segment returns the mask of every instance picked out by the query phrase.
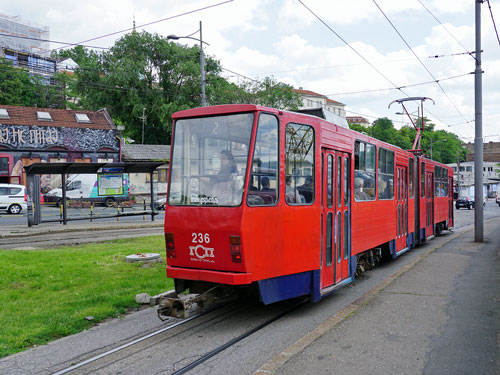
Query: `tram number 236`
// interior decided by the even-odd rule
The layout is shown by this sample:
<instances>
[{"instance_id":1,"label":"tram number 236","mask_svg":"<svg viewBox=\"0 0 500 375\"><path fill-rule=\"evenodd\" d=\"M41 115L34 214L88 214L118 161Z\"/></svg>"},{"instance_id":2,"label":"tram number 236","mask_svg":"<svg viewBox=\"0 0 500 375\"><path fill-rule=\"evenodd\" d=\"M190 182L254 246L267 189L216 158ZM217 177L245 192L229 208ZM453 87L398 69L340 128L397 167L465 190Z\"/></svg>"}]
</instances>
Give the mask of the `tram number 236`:
<instances>
[{"instance_id":1,"label":"tram number 236","mask_svg":"<svg viewBox=\"0 0 500 375\"><path fill-rule=\"evenodd\" d=\"M192 243L197 243L201 244L205 243L206 244L210 243L210 235L207 233L192 233Z\"/></svg>"}]
</instances>

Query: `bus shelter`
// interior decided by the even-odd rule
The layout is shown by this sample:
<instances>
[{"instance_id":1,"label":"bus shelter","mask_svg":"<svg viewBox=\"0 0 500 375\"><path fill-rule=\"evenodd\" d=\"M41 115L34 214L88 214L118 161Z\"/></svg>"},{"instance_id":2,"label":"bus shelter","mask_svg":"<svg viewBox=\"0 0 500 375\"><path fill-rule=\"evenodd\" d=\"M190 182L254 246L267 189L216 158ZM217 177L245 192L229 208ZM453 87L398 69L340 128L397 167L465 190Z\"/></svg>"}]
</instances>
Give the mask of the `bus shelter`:
<instances>
[{"instance_id":1,"label":"bus shelter","mask_svg":"<svg viewBox=\"0 0 500 375\"><path fill-rule=\"evenodd\" d=\"M154 216L158 214L154 202L154 198L156 195L155 187L153 181L153 173L158 167L164 164L163 162L121 162L119 163L36 163L24 167L27 178L27 192L32 201L28 206L28 226L37 225L43 222L62 222L65 226L69 220L88 220L90 217L76 218L68 219L67 210L66 176L73 174L96 174L105 172L108 173L145 173L149 174L151 199L150 206L150 211L127 213L122 212L115 215L101 216L101 218L105 218L122 216L151 215L151 220L154 221ZM62 219L58 220L41 220L41 214L40 191L40 175L52 175L57 174L61 176L62 202Z\"/></svg>"}]
</instances>

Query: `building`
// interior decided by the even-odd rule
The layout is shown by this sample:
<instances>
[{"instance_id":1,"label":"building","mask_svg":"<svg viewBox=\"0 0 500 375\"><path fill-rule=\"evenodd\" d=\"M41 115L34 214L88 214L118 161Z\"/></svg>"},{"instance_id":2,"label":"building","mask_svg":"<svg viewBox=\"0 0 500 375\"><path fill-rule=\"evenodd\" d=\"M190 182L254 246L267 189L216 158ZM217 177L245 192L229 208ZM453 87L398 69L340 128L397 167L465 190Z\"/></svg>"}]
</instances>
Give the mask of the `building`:
<instances>
[{"instance_id":1,"label":"building","mask_svg":"<svg viewBox=\"0 0 500 375\"><path fill-rule=\"evenodd\" d=\"M500 163L500 142L490 142L483 144L483 159L484 161ZM467 150L466 161L474 161L474 143L466 143L465 146Z\"/></svg>"},{"instance_id":2,"label":"building","mask_svg":"<svg viewBox=\"0 0 500 375\"><path fill-rule=\"evenodd\" d=\"M474 196L474 161L467 161L465 162L448 164L448 166L452 167L454 172L454 180L455 190L458 194L459 197ZM499 189L500 181L498 169L500 170L499 162L485 161L483 163L483 195L486 197L493 198Z\"/></svg>"},{"instance_id":3,"label":"building","mask_svg":"<svg viewBox=\"0 0 500 375\"><path fill-rule=\"evenodd\" d=\"M121 162L121 135L106 110L92 111L26 107L0 105L0 182L7 183L26 183L26 178L23 167L40 162ZM55 182L42 179L42 189L51 187Z\"/></svg>"},{"instance_id":4,"label":"building","mask_svg":"<svg viewBox=\"0 0 500 375\"><path fill-rule=\"evenodd\" d=\"M365 127L369 127L370 126L370 122L365 118L360 116L347 116L346 119L347 120L349 124L357 124Z\"/></svg>"},{"instance_id":5,"label":"building","mask_svg":"<svg viewBox=\"0 0 500 375\"><path fill-rule=\"evenodd\" d=\"M298 109L322 108L343 118L346 119L345 108L345 104L336 101L328 98L327 96L319 94L309 90L305 90L301 87L298 89L293 89L292 91L298 94L302 100L302 106Z\"/></svg>"},{"instance_id":6,"label":"building","mask_svg":"<svg viewBox=\"0 0 500 375\"><path fill-rule=\"evenodd\" d=\"M19 16L9 16L0 12L0 41L0 48L31 54L43 54L50 51L50 44L48 41L50 38L50 34L49 27L36 24L23 19Z\"/></svg>"},{"instance_id":7,"label":"building","mask_svg":"<svg viewBox=\"0 0 500 375\"><path fill-rule=\"evenodd\" d=\"M15 67L23 68L32 76L38 77L41 85L57 87L61 94L54 105L61 107L63 106L64 100L62 93L62 88L54 77L58 69L57 61L46 54L50 51L50 43L46 41L50 38L49 28L45 26L41 26L22 19L18 16L12 17L0 13L0 56L11 63Z\"/></svg>"},{"instance_id":8,"label":"building","mask_svg":"<svg viewBox=\"0 0 500 375\"><path fill-rule=\"evenodd\" d=\"M500 158L500 142L489 142L483 144L483 196L493 198L500 187ZM474 143L469 143L465 144L467 150L466 162L447 164L454 169L454 175L455 189L459 196L470 196L474 195Z\"/></svg>"}]
</instances>

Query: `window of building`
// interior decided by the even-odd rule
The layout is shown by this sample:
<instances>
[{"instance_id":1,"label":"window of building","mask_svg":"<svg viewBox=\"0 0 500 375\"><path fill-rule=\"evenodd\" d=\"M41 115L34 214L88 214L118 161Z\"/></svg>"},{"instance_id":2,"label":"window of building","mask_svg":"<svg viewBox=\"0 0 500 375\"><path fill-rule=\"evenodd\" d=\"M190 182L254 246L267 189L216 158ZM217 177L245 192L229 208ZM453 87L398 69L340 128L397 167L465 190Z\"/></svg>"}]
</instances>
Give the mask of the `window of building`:
<instances>
[{"instance_id":1,"label":"window of building","mask_svg":"<svg viewBox=\"0 0 500 375\"><path fill-rule=\"evenodd\" d=\"M378 199L394 199L394 152L383 148L380 148L378 152Z\"/></svg>"},{"instance_id":2,"label":"window of building","mask_svg":"<svg viewBox=\"0 0 500 375\"><path fill-rule=\"evenodd\" d=\"M8 175L9 173L9 159L5 157L0 157L0 175Z\"/></svg>"},{"instance_id":3,"label":"window of building","mask_svg":"<svg viewBox=\"0 0 500 375\"><path fill-rule=\"evenodd\" d=\"M290 204L311 204L314 200L315 183L314 174L314 166L315 138L314 129L308 125L291 123L286 126L285 143L285 176L288 190L297 197L294 202L286 202Z\"/></svg>"},{"instance_id":4,"label":"window of building","mask_svg":"<svg viewBox=\"0 0 500 375\"><path fill-rule=\"evenodd\" d=\"M472 166L466 166L466 170L464 171L468 172L472 172Z\"/></svg>"},{"instance_id":5,"label":"window of building","mask_svg":"<svg viewBox=\"0 0 500 375\"><path fill-rule=\"evenodd\" d=\"M266 114L260 114L252 163L247 200L247 205L252 206L274 205L278 200L279 185L278 182L278 173L279 169L278 164L278 120L274 115Z\"/></svg>"},{"instance_id":6,"label":"window of building","mask_svg":"<svg viewBox=\"0 0 500 375\"><path fill-rule=\"evenodd\" d=\"M356 201L360 201L375 200L375 155L376 149L374 145L367 143L356 141L355 144L355 162L354 170L355 168L354 181L354 193Z\"/></svg>"},{"instance_id":7,"label":"window of building","mask_svg":"<svg viewBox=\"0 0 500 375\"><path fill-rule=\"evenodd\" d=\"M77 113L76 115L75 113L75 118L78 123L91 123L91 122L87 114Z\"/></svg>"},{"instance_id":8,"label":"window of building","mask_svg":"<svg viewBox=\"0 0 500 375\"><path fill-rule=\"evenodd\" d=\"M0 119L8 119L10 118L7 110L8 109L0 108Z\"/></svg>"},{"instance_id":9,"label":"window of building","mask_svg":"<svg viewBox=\"0 0 500 375\"><path fill-rule=\"evenodd\" d=\"M53 120L50 113L48 112L37 111L37 120L40 121L53 121Z\"/></svg>"}]
</instances>

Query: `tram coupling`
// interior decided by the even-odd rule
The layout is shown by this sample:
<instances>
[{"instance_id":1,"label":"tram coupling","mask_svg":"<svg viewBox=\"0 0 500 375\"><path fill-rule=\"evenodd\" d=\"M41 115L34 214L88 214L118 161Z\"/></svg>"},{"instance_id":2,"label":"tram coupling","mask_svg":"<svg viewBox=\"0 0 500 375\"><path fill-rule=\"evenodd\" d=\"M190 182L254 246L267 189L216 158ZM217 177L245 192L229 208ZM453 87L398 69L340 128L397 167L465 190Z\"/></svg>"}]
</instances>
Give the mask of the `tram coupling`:
<instances>
[{"instance_id":1,"label":"tram coupling","mask_svg":"<svg viewBox=\"0 0 500 375\"><path fill-rule=\"evenodd\" d=\"M222 303L228 302L236 298L236 295L232 293L220 293L226 286L218 284L200 294L188 294L176 293L160 298L158 305L157 314L160 320L164 321L170 317L182 318L184 319L196 314L207 311Z\"/></svg>"}]
</instances>

